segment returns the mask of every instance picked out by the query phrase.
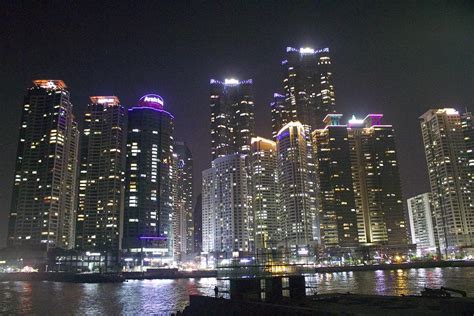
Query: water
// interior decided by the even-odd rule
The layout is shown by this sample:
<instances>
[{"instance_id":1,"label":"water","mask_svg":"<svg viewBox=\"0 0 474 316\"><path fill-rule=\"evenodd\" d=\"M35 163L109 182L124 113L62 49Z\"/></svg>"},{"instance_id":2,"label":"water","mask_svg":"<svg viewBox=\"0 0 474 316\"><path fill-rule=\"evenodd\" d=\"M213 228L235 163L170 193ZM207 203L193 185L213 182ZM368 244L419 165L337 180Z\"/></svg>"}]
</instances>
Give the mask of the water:
<instances>
[{"instance_id":1,"label":"water","mask_svg":"<svg viewBox=\"0 0 474 316\"><path fill-rule=\"evenodd\" d=\"M224 289L226 282L212 278L199 279L157 280L128 281L124 283L96 284L80 284L49 282L6 282L0 283L0 314L72 315L124 315L168 314L167 311L181 310L187 305L189 295L194 294L214 295L213 291L215 284ZM307 277L307 284L313 287L319 293L345 292L388 295L415 294L422 290L424 286L436 288L447 286L467 291L469 296L474 296L474 267L462 268L439 268L381 271L367 271L327 273L312 275Z\"/></svg>"}]
</instances>

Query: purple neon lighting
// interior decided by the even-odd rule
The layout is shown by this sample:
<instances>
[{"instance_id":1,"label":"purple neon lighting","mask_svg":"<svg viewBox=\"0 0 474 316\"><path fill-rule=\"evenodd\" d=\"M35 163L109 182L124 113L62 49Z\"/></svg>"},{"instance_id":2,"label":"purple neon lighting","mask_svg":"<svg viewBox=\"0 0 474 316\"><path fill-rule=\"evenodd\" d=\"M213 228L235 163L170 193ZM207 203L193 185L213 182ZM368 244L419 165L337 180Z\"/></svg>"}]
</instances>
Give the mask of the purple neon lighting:
<instances>
[{"instance_id":1,"label":"purple neon lighting","mask_svg":"<svg viewBox=\"0 0 474 316\"><path fill-rule=\"evenodd\" d=\"M161 109L165 108L164 107L164 102L162 97L156 94L146 94L139 99L138 104L139 106L150 107Z\"/></svg>"}]
</instances>

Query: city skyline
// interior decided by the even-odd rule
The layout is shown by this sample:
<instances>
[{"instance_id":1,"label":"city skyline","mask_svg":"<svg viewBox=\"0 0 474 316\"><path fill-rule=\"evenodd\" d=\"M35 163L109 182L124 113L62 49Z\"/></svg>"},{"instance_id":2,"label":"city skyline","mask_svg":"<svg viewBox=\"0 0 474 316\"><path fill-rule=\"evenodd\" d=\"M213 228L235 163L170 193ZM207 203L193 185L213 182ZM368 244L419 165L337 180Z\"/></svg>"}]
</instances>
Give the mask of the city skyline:
<instances>
[{"instance_id":1,"label":"city skyline","mask_svg":"<svg viewBox=\"0 0 474 316\"><path fill-rule=\"evenodd\" d=\"M188 68L192 77L197 73L197 68L189 67L189 62L184 60L181 50L175 55L163 49L164 61L154 61L161 65L171 58L183 61L177 76L164 76L152 65L156 75L151 75L146 79L139 79L146 69L143 62L130 63L126 72L127 86L110 76L118 77L114 65L123 70L124 60L114 52L105 52L103 45L93 49L104 61L94 59L83 69L99 71L85 80L82 73L64 60L56 64L23 51L24 57L21 62L13 58L14 51L9 46L23 47L18 41L17 33L21 35L40 18L34 17L32 21L18 27L16 32L6 39L9 45L1 48L6 60L14 60L2 70L3 77L10 79L3 84L0 93L6 110L2 118L2 131L6 138L1 143L5 156L1 163L0 173L1 177L0 208L2 219L6 219L9 207L11 185L13 181L13 168L22 94L30 81L39 78L50 77L62 79L70 86L72 102L77 109L76 120L80 121L89 95L117 95L127 108L133 105L137 97L151 91L158 91L169 101L170 111L177 116L177 138L189 142L196 157L196 174L209 166L208 127L199 128L192 118L196 115L204 121L207 117L199 116L208 106L207 86L210 78L254 78L256 121L260 122L256 134L269 138L271 130L269 104L274 91L280 91L280 79L275 74L287 46L320 48L329 46L334 54L334 78L336 85L338 113L348 113L382 112L396 128L405 198L429 190L417 117L430 107L454 107L461 111L472 102L472 91L468 89L472 72L467 50L448 34L441 34L441 40L421 39L421 33L429 31L424 27L414 35L410 35L403 43L410 43L416 39L425 43L423 47L418 46L416 53L409 53L403 50L403 45L390 48L403 53L399 60L384 61L377 58L394 56L390 51L381 49L379 43L364 42L358 34L352 40L342 33L328 31L334 25L328 17L324 20L329 24L320 31L299 29L295 34L284 33L281 39L256 46L257 53L244 52L242 54L223 49L226 54L216 53L219 59L206 61L206 69L195 78L182 80ZM469 34L469 25L461 14L461 19L453 23L459 37ZM422 83L421 77L437 77L447 65L451 65L448 75L449 80L440 78L440 82ZM415 76L411 78L395 74L395 68L406 61ZM199 102L189 98L189 93L181 97L175 90L179 83L189 86ZM413 58L425 50L430 50L434 55L428 60L413 62ZM86 56L76 53L68 46L65 51L71 58L72 64ZM448 52L459 52L463 58L448 63L444 58ZM405 10L393 4L393 9L404 12L408 16L416 15L414 6L409 7ZM372 9L366 8L359 13L367 17L381 9L376 7ZM434 7L429 14L419 14L426 20L439 13ZM422 68L435 61L443 60L441 67ZM384 40L382 35L375 34L375 38L389 43L394 40L393 35ZM377 84L383 71L375 68L388 70L388 77ZM413 87L413 91L397 95L396 91L404 91L405 85ZM451 15L438 22L444 26L453 20ZM205 49L200 49L199 56L213 56ZM368 25L358 25L355 29L360 32L367 29ZM397 23L389 20L382 23L393 27ZM196 131L192 137L185 132L190 128ZM350 14L352 10L345 8L340 14ZM268 72L278 79L266 79ZM452 9L457 12L463 6L459 5ZM65 22L55 15L52 20ZM165 66L159 66L163 68L166 74L170 70ZM69 41L79 38L74 33ZM250 47L255 43L251 41L244 47ZM150 61L151 57L145 54L144 59ZM348 55L355 59L348 62ZM355 82L354 78L360 79L360 83ZM393 75L397 80L388 79ZM202 140L195 142L196 136ZM0 232L0 240L5 240ZM374 19L367 23L373 25ZM179 64L173 63L171 69ZM21 69L18 73L12 69ZM107 54L113 55L109 60Z\"/></svg>"}]
</instances>

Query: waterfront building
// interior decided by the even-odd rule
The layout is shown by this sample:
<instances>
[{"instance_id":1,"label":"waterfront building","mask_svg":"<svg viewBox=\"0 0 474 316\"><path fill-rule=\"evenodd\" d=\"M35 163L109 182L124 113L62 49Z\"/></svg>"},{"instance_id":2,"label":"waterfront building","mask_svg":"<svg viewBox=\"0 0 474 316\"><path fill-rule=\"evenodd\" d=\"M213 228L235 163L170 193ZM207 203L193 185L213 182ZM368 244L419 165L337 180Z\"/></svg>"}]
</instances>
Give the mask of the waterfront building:
<instances>
[{"instance_id":1,"label":"waterfront building","mask_svg":"<svg viewBox=\"0 0 474 316\"><path fill-rule=\"evenodd\" d=\"M124 224L123 233L123 249L130 253L139 253L142 261L149 254L155 257L171 257L173 250L173 229L172 225L173 211L173 181L175 173L173 154L174 150L173 130L174 126L174 117L164 109L163 99L159 95L147 94L140 99L137 106L128 109L128 123L126 153Z\"/></svg>"},{"instance_id":2,"label":"waterfront building","mask_svg":"<svg viewBox=\"0 0 474 316\"><path fill-rule=\"evenodd\" d=\"M175 207L175 236L174 241L176 249L179 255L192 253L194 246L193 206L193 190L192 181L193 163L191 151L185 143L181 141L176 141L174 148L175 152L176 174L175 180L176 188L174 203Z\"/></svg>"},{"instance_id":3,"label":"waterfront building","mask_svg":"<svg viewBox=\"0 0 474 316\"><path fill-rule=\"evenodd\" d=\"M465 115L463 121L459 112L451 108L443 108L439 109L431 109L424 113L420 118L421 127L427 163L437 229L440 251L446 257L452 252L461 249L471 251L474 246L474 213L472 171L473 166L469 164L469 160L472 155L472 141L469 136L473 133L469 129L469 114Z\"/></svg>"},{"instance_id":4,"label":"waterfront building","mask_svg":"<svg viewBox=\"0 0 474 316\"><path fill-rule=\"evenodd\" d=\"M125 111L116 96L92 96L84 117L84 125L81 142L78 205L76 221L76 239L75 244L77 249L87 251L106 251L117 255L121 244L121 224L123 211L124 185L125 139Z\"/></svg>"},{"instance_id":5,"label":"waterfront building","mask_svg":"<svg viewBox=\"0 0 474 316\"><path fill-rule=\"evenodd\" d=\"M280 233L278 213L279 208L277 172L277 163L276 142L260 137L254 137L251 142L251 152L249 157L250 183L250 194L252 199L253 227L255 249L272 249L276 248Z\"/></svg>"},{"instance_id":6,"label":"waterfront building","mask_svg":"<svg viewBox=\"0 0 474 316\"><path fill-rule=\"evenodd\" d=\"M332 68L332 63L329 49L325 48L317 50L310 48L298 48L287 47L286 52L286 58L282 63L285 72L284 85L286 110L290 115L290 121L298 121L307 126L310 126L309 131L318 128L324 128L323 120L327 114L334 113L335 103L335 97Z\"/></svg>"},{"instance_id":7,"label":"waterfront building","mask_svg":"<svg viewBox=\"0 0 474 316\"><path fill-rule=\"evenodd\" d=\"M351 161L358 222L359 242L366 245L387 245L393 247L406 247L408 243L407 226L405 217L395 139L395 132L392 125L381 124L382 114L369 114L363 119L358 119L354 117L347 122L348 138L351 149Z\"/></svg>"},{"instance_id":8,"label":"waterfront building","mask_svg":"<svg viewBox=\"0 0 474 316\"><path fill-rule=\"evenodd\" d=\"M277 135L277 140L276 144L277 152L277 173L279 189L280 209L280 216L279 216L282 234L281 239L282 245L288 249L304 251L319 241L319 224L317 221L316 207L315 202L312 197L314 190L309 169L307 137L304 126L299 122L290 122L282 128Z\"/></svg>"},{"instance_id":9,"label":"waterfront building","mask_svg":"<svg viewBox=\"0 0 474 316\"><path fill-rule=\"evenodd\" d=\"M70 101L70 94L63 80L35 80L25 95L22 110L13 191L10 211L8 236L7 245L13 247L25 247L33 249L49 249L55 247L69 249L74 246L77 162L79 134L73 113L73 106Z\"/></svg>"},{"instance_id":10,"label":"waterfront building","mask_svg":"<svg viewBox=\"0 0 474 316\"><path fill-rule=\"evenodd\" d=\"M465 152L465 162L467 165L467 175L469 190L471 196L467 198L470 200L470 204L474 203L474 198L472 194L474 191L474 129L473 118L472 113L467 111L461 115L461 125L463 132L465 147L466 145Z\"/></svg>"},{"instance_id":11,"label":"waterfront building","mask_svg":"<svg viewBox=\"0 0 474 316\"><path fill-rule=\"evenodd\" d=\"M193 216L194 234L194 252L198 253L198 254L203 250L202 245L203 241L202 234L202 218L203 220L202 211L202 194L199 194L196 199L196 203L195 203Z\"/></svg>"},{"instance_id":12,"label":"waterfront building","mask_svg":"<svg viewBox=\"0 0 474 316\"><path fill-rule=\"evenodd\" d=\"M227 256L231 255L235 252L246 253L251 250L252 236L252 220L248 189L248 176L244 156L239 154L232 154L213 160L211 168L203 171L203 212L202 216L203 220L203 251L208 252L223 253Z\"/></svg>"},{"instance_id":13,"label":"waterfront building","mask_svg":"<svg viewBox=\"0 0 474 316\"><path fill-rule=\"evenodd\" d=\"M356 208L353 181L351 158L351 147L349 142L348 127L340 124L341 114L328 114L324 120L326 127L322 129L316 129L313 133L313 147L316 164L316 177L318 180L319 194L318 199L318 212L320 221L321 233L321 243L328 248L337 247L346 248L350 247L354 248L358 246L358 233Z\"/></svg>"},{"instance_id":14,"label":"waterfront building","mask_svg":"<svg viewBox=\"0 0 474 316\"><path fill-rule=\"evenodd\" d=\"M436 252L437 244L435 231L436 227L434 224L431 192L428 192L412 197L407 200L408 208L408 212L412 242L412 243L417 245L417 254L422 255L431 252Z\"/></svg>"},{"instance_id":15,"label":"waterfront building","mask_svg":"<svg viewBox=\"0 0 474 316\"><path fill-rule=\"evenodd\" d=\"M210 84L211 131L211 144L212 160L231 154L238 153L245 154L249 153L251 138L255 136L254 107L252 85L253 87L252 79L241 81L234 79L226 79L222 81L211 79Z\"/></svg>"},{"instance_id":16,"label":"waterfront building","mask_svg":"<svg viewBox=\"0 0 474 316\"><path fill-rule=\"evenodd\" d=\"M213 167L202 171L202 240L202 251L206 254L214 251L215 247L216 218L216 211L214 208L214 180L215 182L214 171Z\"/></svg>"},{"instance_id":17,"label":"waterfront building","mask_svg":"<svg viewBox=\"0 0 474 316\"><path fill-rule=\"evenodd\" d=\"M342 247L347 246L364 245L368 246L379 245L386 245L390 247L406 247L408 242L407 237L407 231L402 200L400 177L395 144L393 126L381 124L382 114L370 114L364 119L358 119L354 117L346 124L340 124L342 114L330 114L325 119L327 126L323 129L318 129L313 132L313 137L319 186L319 214L321 222L322 238L325 245Z\"/></svg>"}]
</instances>

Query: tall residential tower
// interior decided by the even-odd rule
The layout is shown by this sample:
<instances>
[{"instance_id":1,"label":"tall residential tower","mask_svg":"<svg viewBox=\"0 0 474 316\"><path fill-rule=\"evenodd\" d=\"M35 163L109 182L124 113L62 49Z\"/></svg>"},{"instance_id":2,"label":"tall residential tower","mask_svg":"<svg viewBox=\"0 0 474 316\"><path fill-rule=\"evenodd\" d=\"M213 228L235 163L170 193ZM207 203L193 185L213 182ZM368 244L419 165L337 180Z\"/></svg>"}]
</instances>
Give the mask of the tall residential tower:
<instances>
[{"instance_id":1,"label":"tall residential tower","mask_svg":"<svg viewBox=\"0 0 474 316\"><path fill-rule=\"evenodd\" d=\"M174 214L175 236L174 240L177 251L180 255L192 253L194 246L193 206L193 188L192 183L193 161L191 152L186 143L180 141L176 141L174 146L176 163L176 171L175 176L176 190L174 202L175 210Z\"/></svg>"},{"instance_id":2,"label":"tall residential tower","mask_svg":"<svg viewBox=\"0 0 474 316\"><path fill-rule=\"evenodd\" d=\"M84 129L81 140L79 187L79 203L77 212L76 235L76 247L81 250L94 251L108 251L117 254L121 243L120 236L123 211L125 144L125 111L116 96L93 96L84 117Z\"/></svg>"},{"instance_id":3,"label":"tall residential tower","mask_svg":"<svg viewBox=\"0 0 474 316\"><path fill-rule=\"evenodd\" d=\"M59 247L68 249L74 247L74 231L76 200L76 176L79 134L73 114L73 107L70 101L70 95L64 82L60 80L35 80L33 86L27 92L25 96L22 110L15 172L15 176L9 220L8 246L21 246L38 249L43 248Z\"/></svg>"},{"instance_id":4,"label":"tall residential tower","mask_svg":"<svg viewBox=\"0 0 474 316\"><path fill-rule=\"evenodd\" d=\"M282 234L281 239L282 245L288 249L298 250L303 248L307 250L313 244L319 242L319 225L317 221L316 206L313 197L314 188L311 184L311 176L309 170L307 151L308 150L307 139L304 126L299 122L290 122L281 129L277 135L277 174L279 187L280 209L280 222Z\"/></svg>"},{"instance_id":5,"label":"tall residential tower","mask_svg":"<svg viewBox=\"0 0 474 316\"><path fill-rule=\"evenodd\" d=\"M126 153L126 167L125 196L123 242L123 249L129 252L150 253L157 256L170 257L173 250L173 229L172 225L173 209L173 179L175 172L173 156L174 146L173 134L174 126L174 117L164 109L163 99L159 95L150 94L142 97L137 106L128 110L128 133Z\"/></svg>"},{"instance_id":6,"label":"tall residential tower","mask_svg":"<svg viewBox=\"0 0 474 316\"><path fill-rule=\"evenodd\" d=\"M280 231L278 214L279 208L279 199L277 175L277 163L276 142L260 137L252 138L251 149L251 153L249 159L250 181L250 194L252 198L253 230L255 245L255 249L271 249L276 248L281 233Z\"/></svg>"},{"instance_id":7,"label":"tall residential tower","mask_svg":"<svg viewBox=\"0 0 474 316\"><path fill-rule=\"evenodd\" d=\"M428 169L438 236L441 253L446 256L452 251L462 248L474 248L474 208L473 197L472 168L469 163L469 153L472 158L472 142L467 135L468 128L463 126L459 112L452 108L430 109L420 117L421 127ZM469 125L466 120L465 126Z\"/></svg>"},{"instance_id":8,"label":"tall residential tower","mask_svg":"<svg viewBox=\"0 0 474 316\"><path fill-rule=\"evenodd\" d=\"M211 78L210 83L211 130L211 140L212 160L227 155L237 153L247 154L250 150L250 146L251 138L255 136L254 107L252 85L252 79L241 81L234 79L226 79L222 82Z\"/></svg>"},{"instance_id":9,"label":"tall residential tower","mask_svg":"<svg viewBox=\"0 0 474 316\"><path fill-rule=\"evenodd\" d=\"M290 117L287 121L300 121L303 125L310 126L310 131L316 128L320 128L324 127L323 120L327 114L334 113L335 101L335 97L331 59L329 49L325 48L318 50L310 48L302 48L298 49L287 46L286 53L286 58L282 63L285 74L284 82L285 100L285 106Z\"/></svg>"}]
</instances>

